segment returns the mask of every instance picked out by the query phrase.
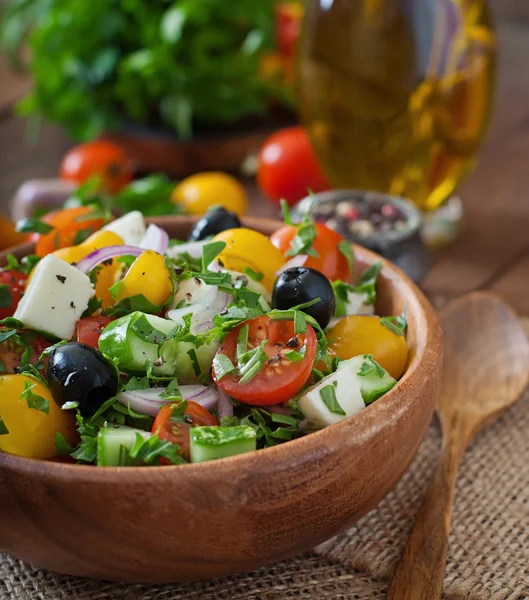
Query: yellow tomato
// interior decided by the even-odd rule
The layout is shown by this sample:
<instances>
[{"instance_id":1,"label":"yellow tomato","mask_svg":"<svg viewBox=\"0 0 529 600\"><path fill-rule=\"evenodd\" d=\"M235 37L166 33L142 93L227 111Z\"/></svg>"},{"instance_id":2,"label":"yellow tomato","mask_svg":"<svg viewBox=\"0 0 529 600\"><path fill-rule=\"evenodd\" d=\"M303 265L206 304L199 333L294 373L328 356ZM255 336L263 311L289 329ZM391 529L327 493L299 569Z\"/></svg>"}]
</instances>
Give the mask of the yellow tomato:
<instances>
[{"instance_id":1,"label":"yellow tomato","mask_svg":"<svg viewBox=\"0 0 529 600\"><path fill-rule=\"evenodd\" d=\"M363 354L371 354L378 363L396 379L402 375L406 366L408 351L406 338L398 335L382 325L379 317L369 316L349 316L340 320L326 335L329 342L329 353L345 360Z\"/></svg>"},{"instance_id":2,"label":"yellow tomato","mask_svg":"<svg viewBox=\"0 0 529 600\"><path fill-rule=\"evenodd\" d=\"M15 224L9 219L1 214L0 215L0 250L2 250L25 242L27 235L20 233L15 230Z\"/></svg>"},{"instance_id":3,"label":"yellow tomato","mask_svg":"<svg viewBox=\"0 0 529 600\"><path fill-rule=\"evenodd\" d=\"M193 215L204 215L213 205L220 205L240 216L246 214L247 204L247 194L241 183L233 176L220 172L206 172L193 175L185 179L175 187L171 199L173 203L181 205L186 213Z\"/></svg>"},{"instance_id":4,"label":"yellow tomato","mask_svg":"<svg viewBox=\"0 0 529 600\"><path fill-rule=\"evenodd\" d=\"M172 293L172 285L168 268L165 264L164 257L154 251L148 250L140 255L133 263L123 279L118 292L117 301L141 294L154 305L162 305L168 300Z\"/></svg>"},{"instance_id":5,"label":"yellow tomato","mask_svg":"<svg viewBox=\"0 0 529 600\"><path fill-rule=\"evenodd\" d=\"M75 444L77 434L75 429L76 423L74 414L70 411L63 411L54 400L49 389L44 384L24 375L3 375L0 379L0 416L7 432L0 436L0 451L26 457L46 459L51 458L56 455L55 442L57 433L61 433L70 444ZM28 385L32 387L30 394L34 394L41 399L29 396L29 402L42 402L44 410L29 407L27 398L20 398Z\"/></svg>"},{"instance_id":6,"label":"yellow tomato","mask_svg":"<svg viewBox=\"0 0 529 600\"><path fill-rule=\"evenodd\" d=\"M226 246L216 259L221 261L224 268L234 271L244 272L244 268L248 267L255 271L263 273L262 283L270 292L277 277L275 273L285 264L286 260L282 253L278 250L266 236L253 230L244 228L237 228L224 231L214 237L212 241L224 241Z\"/></svg>"}]
</instances>

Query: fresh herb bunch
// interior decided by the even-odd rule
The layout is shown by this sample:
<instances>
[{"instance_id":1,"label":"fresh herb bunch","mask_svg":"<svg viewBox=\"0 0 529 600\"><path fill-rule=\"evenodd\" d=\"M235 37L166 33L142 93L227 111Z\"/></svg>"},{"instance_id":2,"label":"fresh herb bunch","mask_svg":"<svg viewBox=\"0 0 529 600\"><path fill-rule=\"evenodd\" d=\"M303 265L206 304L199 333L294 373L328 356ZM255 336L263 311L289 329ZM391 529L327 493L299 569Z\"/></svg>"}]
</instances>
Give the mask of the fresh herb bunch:
<instances>
[{"instance_id":1,"label":"fresh herb bunch","mask_svg":"<svg viewBox=\"0 0 529 600\"><path fill-rule=\"evenodd\" d=\"M27 38L30 50L29 67L34 79L34 90L20 105L23 114L41 114L65 127L70 134L79 139L91 139L105 129L117 129L124 121L175 130L182 139L189 138L197 125L229 124L248 116L264 115L272 100L290 104L289 94L279 78L264 78L260 67L264 52L273 49L274 0L232 1L210 0L11 0L7 3L3 19L2 43L14 64L21 64L20 47Z\"/></svg>"}]
</instances>

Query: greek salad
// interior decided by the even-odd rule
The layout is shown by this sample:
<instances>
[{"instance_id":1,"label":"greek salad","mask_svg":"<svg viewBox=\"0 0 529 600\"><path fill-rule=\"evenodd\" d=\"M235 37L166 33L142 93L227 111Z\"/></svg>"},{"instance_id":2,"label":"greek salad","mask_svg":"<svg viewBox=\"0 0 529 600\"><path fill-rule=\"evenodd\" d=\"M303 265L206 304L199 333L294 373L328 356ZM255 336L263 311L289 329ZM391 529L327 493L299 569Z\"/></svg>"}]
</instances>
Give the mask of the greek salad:
<instances>
[{"instance_id":1,"label":"greek salad","mask_svg":"<svg viewBox=\"0 0 529 600\"><path fill-rule=\"evenodd\" d=\"M236 214L216 206L197 222L187 241L172 240L162 228L145 222L142 213L134 211L108 223L79 244L53 250L44 256L8 257L7 266L0 271L0 451L20 456L102 466L173 465L217 459L287 442L338 422L364 409L391 389L404 372L407 363L406 316L375 316L379 263L354 276L355 285L348 283L355 268L352 247L338 233L307 217L294 225L284 204L285 225L269 237L242 226Z\"/></svg>"}]
</instances>

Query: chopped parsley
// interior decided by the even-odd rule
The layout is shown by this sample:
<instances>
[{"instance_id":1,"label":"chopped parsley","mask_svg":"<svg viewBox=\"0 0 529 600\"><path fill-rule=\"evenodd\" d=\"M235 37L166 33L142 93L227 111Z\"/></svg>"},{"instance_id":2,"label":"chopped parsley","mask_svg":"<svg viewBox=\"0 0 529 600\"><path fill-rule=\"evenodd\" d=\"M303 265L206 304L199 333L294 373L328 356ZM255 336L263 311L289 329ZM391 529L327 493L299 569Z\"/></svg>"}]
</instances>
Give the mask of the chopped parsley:
<instances>
[{"instance_id":1,"label":"chopped parsley","mask_svg":"<svg viewBox=\"0 0 529 600\"><path fill-rule=\"evenodd\" d=\"M74 449L66 440L64 436L60 432L56 432L55 443L55 452L57 456L70 456L74 450Z\"/></svg>"},{"instance_id":2,"label":"chopped parsley","mask_svg":"<svg viewBox=\"0 0 529 600\"><path fill-rule=\"evenodd\" d=\"M346 240L342 240L338 245L338 248L343 255L346 259L348 264L349 269L352 273L354 262L354 252L352 244Z\"/></svg>"},{"instance_id":3,"label":"chopped parsley","mask_svg":"<svg viewBox=\"0 0 529 600\"><path fill-rule=\"evenodd\" d=\"M191 360L194 372L197 377L201 375L201 370L199 362L197 356L196 351L193 347L187 351L187 353Z\"/></svg>"},{"instance_id":4,"label":"chopped parsley","mask_svg":"<svg viewBox=\"0 0 529 600\"><path fill-rule=\"evenodd\" d=\"M375 373L379 378L383 378L385 371L378 362L374 359L372 355L367 354L363 356L364 360L357 374L357 375L362 377Z\"/></svg>"},{"instance_id":5,"label":"chopped parsley","mask_svg":"<svg viewBox=\"0 0 529 600\"><path fill-rule=\"evenodd\" d=\"M323 387L320 391L320 396L323 402L331 413L345 416L346 414L342 407L340 405L337 400L336 393L336 386L330 384Z\"/></svg>"},{"instance_id":6,"label":"chopped parsley","mask_svg":"<svg viewBox=\"0 0 529 600\"><path fill-rule=\"evenodd\" d=\"M32 217L32 218L23 219L17 222L16 227L16 231L23 233L37 233L45 235L53 231L54 227L37 218Z\"/></svg>"},{"instance_id":7,"label":"chopped parsley","mask_svg":"<svg viewBox=\"0 0 529 600\"><path fill-rule=\"evenodd\" d=\"M10 291L10 284L0 284L0 308L8 308L12 305L13 297Z\"/></svg>"},{"instance_id":8,"label":"chopped parsley","mask_svg":"<svg viewBox=\"0 0 529 600\"><path fill-rule=\"evenodd\" d=\"M202 249L202 271L207 272L209 266L219 254L223 251L226 246L226 242L222 241L215 241L204 245Z\"/></svg>"},{"instance_id":9,"label":"chopped parsley","mask_svg":"<svg viewBox=\"0 0 529 600\"><path fill-rule=\"evenodd\" d=\"M262 281L264 274L261 272L257 272L252 269L248 266L244 267L243 272L248 278L258 282Z\"/></svg>"},{"instance_id":10,"label":"chopped parsley","mask_svg":"<svg viewBox=\"0 0 529 600\"><path fill-rule=\"evenodd\" d=\"M131 328L137 337L144 341L158 345L160 345L168 339L172 337L181 327L177 324L167 333L165 333L152 326L145 314L143 314L137 318L131 326Z\"/></svg>"},{"instance_id":11,"label":"chopped parsley","mask_svg":"<svg viewBox=\"0 0 529 600\"><path fill-rule=\"evenodd\" d=\"M28 408L38 410L47 414L50 412L48 400L37 394L32 391L36 386L36 383L32 384L30 382L26 381L24 385L24 390L20 396L20 400L26 400Z\"/></svg>"},{"instance_id":12,"label":"chopped parsley","mask_svg":"<svg viewBox=\"0 0 529 600\"><path fill-rule=\"evenodd\" d=\"M0 436L3 435L8 435L10 432L0 415Z\"/></svg>"},{"instance_id":13,"label":"chopped parsley","mask_svg":"<svg viewBox=\"0 0 529 600\"><path fill-rule=\"evenodd\" d=\"M172 465L183 464L187 462L179 453L181 447L166 440L161 440L156 433L146 439L137 432L134 446L129 450L122 445L120 448L119 462L120 466L151 465L160 465L160 458L167 459Z\"/></svg>"},{"instance_id":14,"label":"chopped parsley","mask_svg":"<svg viewBox=\"0 0 529 600\"><path fill-rule=\"evenodd\" d=\"M407 314L406 307L400 316L381 317L380 324L399 336L404 337L407 324Z\"/></svg>"},{"instance_id":15,"label":"chopped parsley","mask_svg":"<svg viewBox=\"0 0 529 600\"><path fill-rule=\"evenodd\" d=\"M179 386L177 378L175 376L170 382L162 392L161 392L159 396L168 402L181 402L183 399Z\"/></svg>"},{"instance_id":16,"label":"chopped parsley","mask_svg":"<svg viewBox=\"0 0 529 600\"><path fill-rule=\"evenodd\" d=\"M267 340L263 340L259 346L248 352L241 358L243 365L238 369L239 371L240 378L238 383L243 385L249 383L262 369L268 359L268 355L264 351L264 347L267 343Z\"/></svg>"},{"instance_id":17,"label":"chopped parsley","mask_svg":"<svg viewBox=\"0 0 529 600\"><path fill-rule=\"evenodd\" d=\"M213 360L213 368L215 372L216 380L219 381L231 372L235 371L235 367L231 360L225 355L221 353L218 353Z\"/></svg>"},{"instance_id":18,"label":"chopped parsley","mask_svg":"<svg viewBox=\"0 0 529 600\"><path fill-rule=\"evenodd\" d=\"M6 258L7 258L7 262L6 269L16 271L27 275L31 272L36 265L42 258L31 254L24 257L19 261L17 259L13 254L8 254Z\"/></svg>"}]
</instances>

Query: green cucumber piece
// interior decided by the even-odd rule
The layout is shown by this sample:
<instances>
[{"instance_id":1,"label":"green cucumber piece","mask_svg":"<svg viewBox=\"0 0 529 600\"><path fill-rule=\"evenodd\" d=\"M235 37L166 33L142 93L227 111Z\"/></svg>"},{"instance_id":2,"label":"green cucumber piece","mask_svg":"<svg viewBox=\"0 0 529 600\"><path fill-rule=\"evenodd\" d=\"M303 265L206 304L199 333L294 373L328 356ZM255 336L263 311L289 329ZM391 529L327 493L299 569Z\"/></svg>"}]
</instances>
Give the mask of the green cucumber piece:
<instances>
[{"instance_id":1,"label":"green cucumber piece","mask_svg":"<svg viewBox=\"0 0 529 600\"><path fill-rule=\"evenodd\" d=\"M156 316L135 311L110 323L103 331L99 339L99 350L112 359L116 360L122 369L133 371L144 371L147 359L154 364L160 356L164 359L160 366L153 366L153 372L157 375L166 375L170 376L174 374L174 365L177 352L177 343L170 339L160 345L144 340L135 333L133 326L139 318L145 317L149 325L165 334L169 334L176 327L174 322Z\"/></svg>"},{"instance_id":2,"label":"green cucumber piece","mask_svg":"<svg viewBox=\"0 0 529 600\"><path fill-rule=\"evenodd\" d=\"M213 359L219 346L218 341L214 340L209 344L205 344L197 348L192 342L177 342L174 347L175 354L173 359L174 369L174 374L181 380L187 382L193 382L200 381L200 376L210 372ZM194 350L196 355L198 366L200 370L199 375L195 371L195 367L192 359L189 353L190 350Z\"/></svg>"},{"instance_id":3,"label":"green cucumber piece","mask_svg":"<svg viewBox=\"0 0 529 600\"><path fill-rule=\"evenodd\" d=\"M344 368L352 370L355 374L360 385L362 397L366 405L372 403L381 397L395 386L397 382L388 372L382 369L384 372L381 378L375 370L367 375L357 375L361 369L363 364L366 360L363 355L359 355L350 359L340 362L338 366L338 370Z\"/></svg>"},{"instance_id":4,"label":"green cucumber piece","mask_svg":"<svg viewBox=\"0 0 529 600\"><path fill-rule=\"evenodd\" d=\"M134 445L137 438L137 434L141 435L145 440L152 436L149 432L122 425L110 425L99 429L97 440L97 464L100 466L119 466L121 449L123 447L130 451Z\"/></svg>"},{"instance_id":5,"label":"green cucumber piece","mask_svg":"<svg viewBox=\"0 0 529 600\"><path fill-rule=\"evenodd\" d=\"M252 427L246 426L223 427L217 426L206 426L204 427L192 427L190 430L190 448L191 462L196 463L223 458L256 450L256 432Z\"/></svg>"}]
</instances>

